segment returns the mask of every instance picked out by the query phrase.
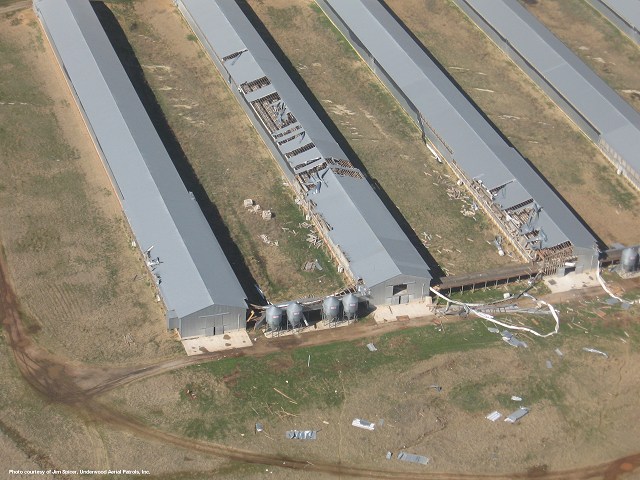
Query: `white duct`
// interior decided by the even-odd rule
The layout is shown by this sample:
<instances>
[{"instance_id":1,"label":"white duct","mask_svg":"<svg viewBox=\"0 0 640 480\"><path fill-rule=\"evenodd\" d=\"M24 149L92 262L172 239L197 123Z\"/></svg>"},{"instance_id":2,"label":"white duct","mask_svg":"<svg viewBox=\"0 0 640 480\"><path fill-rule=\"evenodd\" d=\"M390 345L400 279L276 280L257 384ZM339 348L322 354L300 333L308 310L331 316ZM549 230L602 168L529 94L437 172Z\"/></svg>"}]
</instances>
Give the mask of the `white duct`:
<instances>
[{"instance_id":1,"label":"white duct","mask_svg":"<svg viewBox=\"0 0 640 480\"><path fill-rule=\"evenodd\" d=\"M495 324L511 330L525 331L539 337L544 338L557 334L559 331L559 318L556 311L550 303L535 299L532 295L524 294L526 296L540 302L548 307L555 321L555 327L553 331L545 334L542 334L530 328L521 326L517 326L505 323L495 319L492 315L478 311L472 308L473 307L483 306L485 304L468 304L450 299L440 293L431 287L429 288L432 293L448 302L468 308L469 312L483 319Z\"/></svg>"}]
</instances>

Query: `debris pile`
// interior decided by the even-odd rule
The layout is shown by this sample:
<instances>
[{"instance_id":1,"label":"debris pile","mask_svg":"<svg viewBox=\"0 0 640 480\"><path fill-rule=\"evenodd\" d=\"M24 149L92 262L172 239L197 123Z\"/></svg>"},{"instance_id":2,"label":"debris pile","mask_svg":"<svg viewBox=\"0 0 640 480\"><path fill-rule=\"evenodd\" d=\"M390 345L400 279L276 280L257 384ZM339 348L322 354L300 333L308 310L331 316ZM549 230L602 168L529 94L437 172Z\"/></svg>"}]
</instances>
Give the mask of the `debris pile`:
<instances>
[{"instance_id":1,"label":"debris pile","mask_svg":"<svg viewBox=\"0 0 640 480\"><path fill-rule=\"evenodd\" d=\"M424 456L412 454L402 451L400 451L397 456L397 459L403 461L427 465L429 464L429 458Z\"/></svg>"},{"instance_id":2,"label":"debris pile","mask_svg":"<svg viewBox=\"0 0 640 480\"><path fill-rule=\"evenodd\" d=\"M529 413L529 409L525 407L520 407L520 408L512 413L507 417L506 417L504 421L510 423L515 423L517 422L523 417Z\"/></svg>"},{"instance_id":3,"label":"debris pile","mask_svg":"<svg viewBox=\"0 0 640 480\"><path fill-rule=\"evenodd\" d=\"M286 438L290 439L307 440L317 440L317 430L290 430L285 433Z\"/></svg>"},{"instance_id":4,"label":"debris pile","mask_svg":"<svg viewBox=\"0 0 640 480\"><path fill-rule=\"evenodd\" d=\"M606 358L610 357L609 356L608 354L604 352L593 348L587 347L583 347L583 350L587 352L598 354L605 357Z\"/></svg>"},{"instance_id":5,"label":"debris pile","mask_svg":"<svg viewBox=\"0 0 640 480\"><path fill-rule=\"evenodd\" d=\"M375 429L375 424L361 419L355 418L352 422L352 426L363 429L367 430L372 431Z\"/></svg>"},{"instance_id":6,"label":"debris pile","mask_svg":"<svg viewBox=\"0 0 640 480\"><path fill-rule=\"evenodd\" d=\"M279 245L278 241L274 241L270 240L268 236L265 234L258 235L264 243L268 245L275 246L279 246Z\"/></svg>"}]
</instances>

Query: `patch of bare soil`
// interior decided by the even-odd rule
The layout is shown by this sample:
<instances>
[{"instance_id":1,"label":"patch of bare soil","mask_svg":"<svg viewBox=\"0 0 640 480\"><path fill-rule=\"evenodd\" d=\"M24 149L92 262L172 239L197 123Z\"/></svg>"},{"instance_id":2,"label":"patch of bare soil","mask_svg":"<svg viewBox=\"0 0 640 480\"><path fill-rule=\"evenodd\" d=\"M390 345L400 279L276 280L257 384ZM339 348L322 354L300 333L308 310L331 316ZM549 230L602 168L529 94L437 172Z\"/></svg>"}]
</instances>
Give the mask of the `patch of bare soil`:
<instances>
[{"instance_id":1,"label":"patch of bare soil","mask_svg":"<svg viewBox=\"0 0 640 480\"><path fill-rule=\"evenodd\" d=\"M628 228L630 217L637 223L640 219L640 196L628 183L619 177L604 156L546 96L538 87L453 4L431 0L391 0L387 3L399 17L513 145L531 162L592 230L607 244L618 242L629 244L638 243L637 232ZM563 28L580 30L566 18L561 21L556 19ZM532 8L537 11L548 11L541 6L551 2L545 1ZM640 64L640 55L637 62L629 64L636 67ZM553 2L558 6L565 2Z\"/></svg>"}]
</instances>

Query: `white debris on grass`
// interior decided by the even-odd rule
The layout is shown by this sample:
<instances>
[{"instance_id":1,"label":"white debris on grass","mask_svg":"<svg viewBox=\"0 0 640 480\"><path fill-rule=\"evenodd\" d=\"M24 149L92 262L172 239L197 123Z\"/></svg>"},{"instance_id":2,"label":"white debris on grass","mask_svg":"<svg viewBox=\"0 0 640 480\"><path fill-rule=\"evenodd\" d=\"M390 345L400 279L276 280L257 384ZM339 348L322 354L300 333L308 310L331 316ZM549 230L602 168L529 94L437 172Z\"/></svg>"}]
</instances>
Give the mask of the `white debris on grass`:
<instances>
[{"instance_id":1,"label":"white debris on grass","mask_svg":"<svg viewBox=\"0 0 640 480\"><path fill-rule=\"evenodd\" d=\"M372 423L365 420L359 419L357 418L352 421L352 426L371 431L375 430L375 424Z\"/></svg>"},{"instance_id":2,"label":"white debris on grass","mask_svg":"<svg viewBox=\"0 0 640 480\"><path fill-rule=\"evenodd\" d=\"M501 413L497 411L493 411L492 413L488 414L485 418L493 422L497 421L502 415Z\"/></svg>"},{"instance_id":3,"label":"white debris on grass","mask_svg":"<svg viewBox=\"0 0 640 480\"><path fill-rule=\"evenodd\" d=\"M589 347L583 347L583 350L587 352L598 354L607 358L610 356L608 354L602 351Z\"/></svg>"}]
</instances>

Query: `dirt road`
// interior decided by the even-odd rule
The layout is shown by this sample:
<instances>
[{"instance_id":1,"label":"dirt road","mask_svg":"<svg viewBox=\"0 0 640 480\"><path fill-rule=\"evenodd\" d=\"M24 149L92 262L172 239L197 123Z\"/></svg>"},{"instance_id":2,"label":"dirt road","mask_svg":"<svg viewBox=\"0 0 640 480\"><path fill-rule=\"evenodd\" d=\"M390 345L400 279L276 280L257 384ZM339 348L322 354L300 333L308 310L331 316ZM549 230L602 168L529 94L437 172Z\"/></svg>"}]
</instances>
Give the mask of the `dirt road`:
<instances>
[{"instance_id":1,"label":"dirt road","mask_svg":"<svg viewBox=\"0 0 640 480\"><path fill-rule=\"evenodd\" d=\"M312 464L302 459L278 455L270 455L187 438L154 429L101 403L96 397L100 393L130 382L195 363L215 360L231 354L212 354L205 357L180 359L135 369L120 369L96 368L70 363L45 351L34 344L25 331L20 318L17 299L7 276L4 261L0 257L0 313L3 328L19 369L26 381L47 399L72 406L80 415L115 428L125 430L143 438L235 461L361 478L384 479L469 479L473 478L502 479L535 478L580 480L595 478L614 480L627 473L632 472L640 466L640 453L598 465L543 474L515 473L500 475L484 475L453 473L413 473L373 470L334 463L325 462ZM284 348L318 342L318 338L310 335L304 338L286 337L253 350L257 354L264 354ZM382 333L394 325L379 327L366 326L373 334ZM332 332L322 332L322 341L333 341ZM230 355L246 354L242 352L235 352ZM340 331L340 338L344 338L344 333Z\"/></svg>"}]
</instances>

